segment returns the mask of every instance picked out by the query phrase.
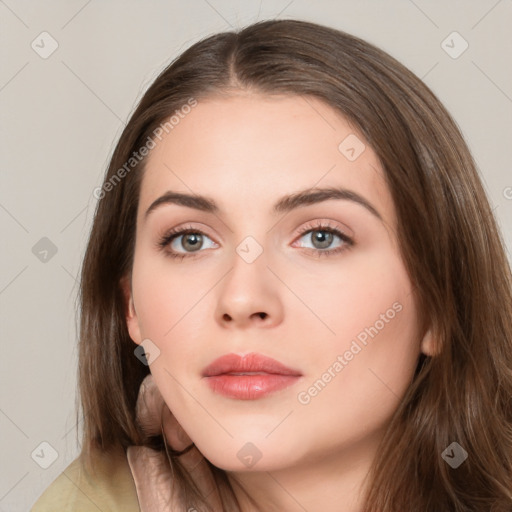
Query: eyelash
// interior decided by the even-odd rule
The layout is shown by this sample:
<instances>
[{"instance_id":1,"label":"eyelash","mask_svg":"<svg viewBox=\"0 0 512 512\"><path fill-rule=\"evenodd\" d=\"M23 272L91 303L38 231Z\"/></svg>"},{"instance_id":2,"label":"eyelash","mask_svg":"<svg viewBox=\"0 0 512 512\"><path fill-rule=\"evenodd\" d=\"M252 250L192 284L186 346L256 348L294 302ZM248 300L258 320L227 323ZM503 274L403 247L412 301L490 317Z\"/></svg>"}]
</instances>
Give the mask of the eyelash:
<instances>
[{"instance_id":1,"label":"eyelash","mask_svg":"<svg viewBox=\"0 0 512 512\"><path fill-rule=\"evenodd\" d=\"M329 256L333 256L350 249L354 245L354 241L341 231L329 225L329 223L320 222L318 223L305 226L300 230L298 238L302 238L306 234L316 231L320 231L330 233L339 237L344 243L342 246L335 249L327 250L304 248L315 253L318 257ZM177 237L191 233L205 236L209 236L202 231L192 226L185 226L180 228L174 228L165 233L157 243L159 249L165 252L166 256L180 260L187 258L194 258L198 254L188 253L177 253L165 249Z\"/></svg>"}]
</instances>

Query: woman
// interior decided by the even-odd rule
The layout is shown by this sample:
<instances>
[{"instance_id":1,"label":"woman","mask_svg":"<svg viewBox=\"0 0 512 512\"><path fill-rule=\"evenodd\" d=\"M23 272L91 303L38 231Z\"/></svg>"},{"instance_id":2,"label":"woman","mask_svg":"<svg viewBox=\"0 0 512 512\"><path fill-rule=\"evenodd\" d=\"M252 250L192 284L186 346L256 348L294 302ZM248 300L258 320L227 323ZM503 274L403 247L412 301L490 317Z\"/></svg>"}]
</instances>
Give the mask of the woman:
<instances>
[{"instance_id":1,"label":"woman","mask_svg":"<svg viewBox=\"0 0 512 512\"><path fill-rule=\"evenodd\" d=\"M511 272L497 227L467 146L454 121L428 88L395 59L364 41L336 30L295 19L258 22L236 33L221 33L196 43L163 71L145 94L118 142L102 187L94 192L98 205L81 275L80 389L84 415L83 453L35 506L35 512L59 504L60 509L165 510L342 510L346 512L449 511L509 511L512 506L512 322ZM70 496L56 502L55 493Z\"/></svg>"}]
</instances>

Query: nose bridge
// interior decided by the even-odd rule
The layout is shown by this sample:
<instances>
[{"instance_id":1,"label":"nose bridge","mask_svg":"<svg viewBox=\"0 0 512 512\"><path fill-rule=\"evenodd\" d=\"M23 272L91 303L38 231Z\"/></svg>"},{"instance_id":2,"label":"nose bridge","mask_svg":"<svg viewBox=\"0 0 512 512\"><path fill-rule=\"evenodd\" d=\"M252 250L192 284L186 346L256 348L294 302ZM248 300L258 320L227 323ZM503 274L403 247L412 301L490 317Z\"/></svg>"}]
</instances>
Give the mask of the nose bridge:
<instances>
[{"instance_id":1,"label":"nose bridge","mask_svg":"<svg viewBox=\"0 0 512 512\"><path fill-rule=\"evenodd\" d=\"M262 241L258 241L253 235L248 235L236 246L235 251L236 253L246 264L251 265L259 259L267 259L265 258L260 258L265 251L264 246L265 241L261 239L261 234L257 237Z\"/></svg>"},{"instance_id":2,"label":"nose bridge","mask_svg":"<svg viewBox=\"0 0 512 512\"><path fill-rule=\"evenodd\" d=\"M247 235L239 244L234 247L234 251L229 260L231 270L228 274L224 289L228 293L237 296L247 302L252 298L253 300L271 285L267 281L270 273L267 268L268 259L268 255L262 243L260 243L251 235Z\"/></svg>"},{"instance_id":3,"label":"nose bridge","mask_svg":"<svg viewBox=\"0 0 512 512\"><path fill-rule=\"evenodd\" d=\"M240 325L244 325L250 322L264 320L266 324L274 324L281 320L282 308L280 294L278 290L279 282L267 267L268 261L268 254L262 242L258 241L254 235L247 235L235 247L229 259L230 270L223 281L220 288L216 315L218 320L224 323L228 322Z\"/></svg>"}]
</instances>

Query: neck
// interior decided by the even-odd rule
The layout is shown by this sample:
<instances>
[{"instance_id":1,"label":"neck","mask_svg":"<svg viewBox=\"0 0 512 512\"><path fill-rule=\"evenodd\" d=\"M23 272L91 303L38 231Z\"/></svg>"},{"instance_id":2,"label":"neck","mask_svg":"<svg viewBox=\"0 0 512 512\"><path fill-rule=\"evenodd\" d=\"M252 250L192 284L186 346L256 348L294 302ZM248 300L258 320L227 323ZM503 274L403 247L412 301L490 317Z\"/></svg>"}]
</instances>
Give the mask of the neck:
<instances>
[{"instance_id":1,"label":"neck","mask_svg":"<svg viewBox=\"0 0 512 512\"><path fill-rule=\"evenodd\" d=\"M243 512L321 512L362 512L363 500L367 483L366 478L373 460L379 439L371 443L365 438L365 446L357 446L345 447L312 457L306 457L288 467L265 471L228 472L228 477Z\"/></svg>"}]
</instances>

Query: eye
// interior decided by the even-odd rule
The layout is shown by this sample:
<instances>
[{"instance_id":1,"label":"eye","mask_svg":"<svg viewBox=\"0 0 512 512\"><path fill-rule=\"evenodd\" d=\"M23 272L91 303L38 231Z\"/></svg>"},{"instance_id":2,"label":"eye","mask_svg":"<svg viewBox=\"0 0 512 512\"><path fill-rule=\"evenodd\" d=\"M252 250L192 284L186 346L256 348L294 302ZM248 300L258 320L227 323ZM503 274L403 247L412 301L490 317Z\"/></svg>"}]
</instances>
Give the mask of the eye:
<instances>
[{"instance_id":1,"label":"eye","mask_svg":"<svg viewBox=\"0 0 512 512\"><path fill-rule=\"evenodd\" d=\"M179 228L174 228L163 235L157 244L158 248L165 252L166 255L172 258L191 258L196 256L204 249L215 248L219 245L209 237L202 231L192 226L186 226ZM350 248L354 245L354 241L340 230L323 221L318 223L306 226L300 230L300 235L299 239L305 239L310 245L298 245L317 256L332 256ZM296 242L292 246L297 247Z\"/></svg>"},{"instance_id":2,"label":"eye","mask_svg":"<svg viewBox=\"0 0 512 512\"><path fill-rule=\"evenodd\" d=\"M303 247L314 252L319 256L337 254L349 248L354 244L353 240L337 228L333 227L327 223L319 223L312 226L310 225L305 227L300 231L301 235L300 239L304 239L310 242L310 246L300 245Z\"/></svg>"},{"instance_id":3,"label":"eye","mask_svg":"<svg viewBox=\"0 0 512 512\"><path fill-rule=\"evenodd\" d=\"M172 257L183 258L189 256L196 256L192 253L200 252L203 248L213 248L217 246L207 235L200 230L192 227L184 227L182 228L174 229L168 232L162 237L158 243L158 245L161 249L165 250L168 255ZM209 245L205 242L207 240L211 241Z\"/></svg>"}]
</instances>

